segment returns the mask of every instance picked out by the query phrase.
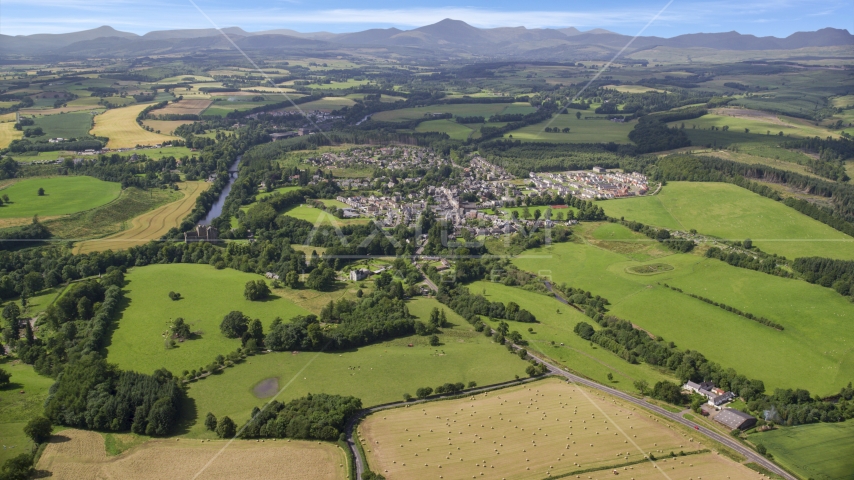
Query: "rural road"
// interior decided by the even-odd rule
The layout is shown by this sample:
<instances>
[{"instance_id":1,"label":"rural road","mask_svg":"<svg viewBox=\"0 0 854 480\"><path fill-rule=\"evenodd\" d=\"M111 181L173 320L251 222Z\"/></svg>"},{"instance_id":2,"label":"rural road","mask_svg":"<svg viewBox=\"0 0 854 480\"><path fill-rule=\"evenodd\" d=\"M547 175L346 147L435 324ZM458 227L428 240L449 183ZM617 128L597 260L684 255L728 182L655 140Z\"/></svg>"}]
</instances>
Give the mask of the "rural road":
<instances>
[{"instance_id":1,"label":"rural road","mask_svg":"<svg viewBox=\"0 0 854 480\"><path fill-rule=\"evenodd\" d=\"M722 444L746 457L750 461L756 463L788 480L797 480L796 478L753 450L730 437L700 426L682 417L680 413L674 413L628 394L612 388L573 374L529 352L529 357L545 365L552 375L563 377L569 381L595 389L654 412L670 421L684 425L692 429L699 434L704 435ZM381 410L420 403L424 401L400 402L372 407L362 411L349 420L345 428L346 440L355 460L356 468L356 479L360 479L365 467L363 459L353 437L353 433L357 424L366 416ZM475 394L535 379L526 379L521 381L517 381L468 390L464 394ZM555 298L563 303L568 305L566 300L555 294ZM460 394L456 393L442 396L456 396ZM551 291L551 285L547 282L547 286ZM517 349L522 347L512 345ZM431 401L438 397L431 397ZM427 279L428 284L433 284Z\"/></svg>"}]
</instances>

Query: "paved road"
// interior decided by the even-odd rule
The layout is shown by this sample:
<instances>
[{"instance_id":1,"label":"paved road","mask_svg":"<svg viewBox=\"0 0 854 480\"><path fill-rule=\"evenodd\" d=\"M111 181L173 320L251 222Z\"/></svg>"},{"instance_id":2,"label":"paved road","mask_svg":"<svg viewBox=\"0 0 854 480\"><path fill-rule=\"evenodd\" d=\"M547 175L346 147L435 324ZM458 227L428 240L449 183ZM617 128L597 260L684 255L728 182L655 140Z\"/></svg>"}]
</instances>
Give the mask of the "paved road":
<instances>
[{"instance_id":1,"label":"paved road","mask_svg":"<svg viewBox=\"0 0 854 480\"><path fill-rule=\"evenodd\" d=\"M569 381L601 391L656 413L672 421L689 427L699 434L710 438L745 456L750 461L758 464L788 480L798 480L764 457L759 455L733 438L705 428L685 419L681 413L674 413L623 392L573 374L529 352L530 357L545 365L551 374L565 378ZM385 409L399 407L407 402L399 402L391 404L374 407L364 410L349 420L345 430L347 443L355 459L356 467L356 479L360 479L364 469L364 460L361 456L353 438L353 431L360 420L369 414ZM517 382L512 382L475 389L465 392L467 394L475 394L535 379L527 379ZM565 304L570 304L553 290L550 282L545 282L548 289L555 294L555 299ZM435 285L427 278L426 283L436 291ZM414 401L407 404L417 404L423 401ZM455 396L459 394L448 394L447 396ZM522 347L512 345L517 349Z\"/></svg>"}]
</instances>

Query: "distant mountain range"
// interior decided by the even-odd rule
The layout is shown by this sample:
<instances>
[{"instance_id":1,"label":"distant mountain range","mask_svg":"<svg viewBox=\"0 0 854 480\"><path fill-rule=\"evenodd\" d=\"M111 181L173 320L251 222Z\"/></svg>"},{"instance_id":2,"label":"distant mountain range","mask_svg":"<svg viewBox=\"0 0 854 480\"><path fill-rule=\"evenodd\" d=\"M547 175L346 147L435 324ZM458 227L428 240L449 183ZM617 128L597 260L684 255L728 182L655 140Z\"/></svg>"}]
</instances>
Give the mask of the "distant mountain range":
<instances>
[{"instance_id":1,"label":"distant mountain range","mask_svg":"<svg viewBox=\"0 0 854 480\"><path fill-rule=\"evenodd\" d=\"M533 59L566 58L603 58L627 45L632 37L600 29L583 32L575 28L552 29L516 27L480 29L458 20L446 19L437 23L410 30L391 28L337 34L326 32L303 33L288 29L248 32L236 26L221 30L241 48L253 50L307 51L337 51L362 48L382 48L428 54L465 54L495 57L521 57ZM215 29L194 29L153 31L143 35L119 31L106 25L95 29L63 34L0 35L0 56L8 58L18 56L120 56L174 53L232 48L228 39ZM707 48L721 50L789 50L801 48L854 45L854 35L843 29L825 28L814 32L798 32L784 38L744 35L737 32L688 34L669 38L649 36L637 37L627 52L659 46L679 48Z\"/></svg>"}]
</instances>

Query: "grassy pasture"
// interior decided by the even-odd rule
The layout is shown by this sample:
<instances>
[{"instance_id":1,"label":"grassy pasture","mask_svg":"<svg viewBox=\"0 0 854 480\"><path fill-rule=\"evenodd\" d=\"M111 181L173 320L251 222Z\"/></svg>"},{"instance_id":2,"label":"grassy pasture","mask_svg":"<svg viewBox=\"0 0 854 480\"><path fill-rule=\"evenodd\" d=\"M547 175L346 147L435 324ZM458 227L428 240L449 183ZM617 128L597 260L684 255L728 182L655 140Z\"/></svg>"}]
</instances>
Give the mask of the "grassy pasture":
<instances>
[{"instance_id":1,"label":"grassy pasture","mask_svg":"<svg viewBox=\"0 0 854 480\"><path fill-rule=\"evenodd\" d=\"M0 367L12 374L10 384L0 389L0 444L7 448L0 449L0 464L22 453L29 453L33 442L24 434L23 429L29 419L43 412L43 403L54 380L50 378L38 375L30 365L5 357L0 360Z\"/></svg>"},{"instance_id":2,"label":"grassy pasture","mask_svg":"<svg viewBox=\"0 0 854 480\"><path fill-rule=\"evenodd\" d=\"M481 116L488 117L494 114L502 113L509 108L513 108L513 111L507 113L530 113L534 111L533 107L526 103L519 103L507 104L500 103L496 104L459 104L437 105L422 107L417 107L386 111L375 114L372 119L379 121L405 121L423 118L427 113L450 113L456 116ZM527 107L527 112L523 107Z\"/></svg>"},{"instance_id":3,"label":"grassy pasture","mask_svg":"<svg viewBox=\"0 0 854 480\"><path fill-rule=\"evenodd\" d=\"M104 437L96 432L68 429L54 436L36 465L39 470L50 472L50 477L59 480L73 480L83 478L119 478L137 480L189 477L204 470L202 478L223 480L235 478L259 480L278 477L286 471L289 479L306 480L343 480L348 478L347 459L343 451L334 444L303 441L271 441L263 443L245 440L238 440L227 444L227 440L216 440L205 443L163 439L149 440L117 456L108 456Z\"/></svg>"},{"instance_id":4,"label":"grassy pasture","mask_svg":"<svg viewBox=\"0 0 854 480\"><path fill-rule=\"evenodd\" d=\"M821 395L834 394L854 377L854 336L846 326L854 315L854 305L830 289L791 279L785 279L726 265L722 262L695 255L677 254L637 262L620 250L619 244L636 245L630 241L592 243L565 243L528 251L513 261L522 269L551 276L552 281L582 288L609 299L611 313L677 344L680 348L698 350L712 360L749 377L763 380L768 391L778 388L804 388ZM657 283L665 283L776 321L784 326L785 331L778 331L664 287ZM652 275L638 275L626 269L663 263L674 268ZM622 369L630 366L612 355L613 363Z\"/></svg>"},{"instance_id":5,"label":"grassy pasture","mask_svg":"<svg viewBox=\"0 0 854 480\"><path fill-rule=\"evenodd\" d=\"M854 480L854 459L850 454L854 449L854 422L848 422L836 424L824 423L783 428L750 435L750 441L754 443L762 443L774 457L776 461L804 478L813 478L817 480Z\"/></svg>"},{"instance_id":6,"label":"grassy pasture","mask_svg":"<svg viewBox=\"0 0 854 480\"><path fill-rule=\"evenodd\" d=\"M438 120L432 120L423 122L417 126L415 130L418 132L434 132L447 133L451 139L458 140L465 140L469 138L473 132L472 128L466 125L455 122L457 121L446 119L442 119Z\"/></svg>"},{"instance_id":7,"label":"grassy pasture","mask_svg":"<svg viewBox=\"0 0 854 480\"><path fill-rule=\"evenodd\" d=\"M602 142L629 143L628 134L634 126L634 122L619 123L608 121L604 115L600 116L588 111L581 111L582 119L577 119L575 115L576 110L567 110L567 113L557 115L551 120L528 126L513 131L506 135L505 138L512 134L513 139L520 140L562 143L589 143ZM547 126L563 129L569 127L570 133L547 133L542 130ZM586 120L585 117L595 117Z\"/></svg>"},{"instance_id":8,"label":"grassy pasture","mask_svg":"<svg viewBox=\"0 0 854 480\"><path fill-rule=\"evenodd\" d=\"M126 229L119 233L100 239L87 241L76 245L75 253L86 253L94 251L115 250L124 249L158 239L167 233L172 227L178 227L186 215L191 212L199 195L211 185L204 182L185 182L178 185L184 197L155 209L127 208L129 214L142 213L130 218L126 214L119 228Z\"/></svg>"},{"instance_id":9,"label":"grassy pasture","mask_svg":"<svg viewBox=\"0 0 854 480\"><path fill-rule=\"evenodd\" d=\"M630 393L638 393L633 384L637 380L645 380L651 385L662 380L673 380L672 378L644 365L631 365L598 346L592 346L573 332L573 328L581 321L596 324L582 313L545 295L486 281L480 281L468 285L473 293L484 294L489 301L515 302L535 315L539 323L533 325L514 322L509 322L511 331L518 330L529 344L526 348L531 351L539 353L555 360L567 367L599 382ZM606 378L610 372L613 376L613 382ZM533 332L526 331L528 327L533 327ZM498 322L493 322L491 326L496 327Z\"/></svg>"},{"instance_id":10,"label":"grassy pasture","mask_svg":"<svg viewBox=\"0 0 854 480\"><path fill-rule=\"evenodd\" d=\"M684 122L686 130L691 129L694 125L698 129L708 129L713 126L718 128L728 126L730 130L741 132L746 128L750 130L750 135L766 135L769 130L772 136L781 131L786 135L801 137L808 137L819 136L823 138L836 135L825 129L809 124L800 122L793 118L785 117L754 110L735 108L722 108L713 110L717 113L710 113L699 118L668 123L669 126L679 126Z\"/></svg>"},{"instance_id":11,"label":"grassy pasture","mask_svg":"<svg viewBox=\"0 0 854 480\"><path fill-rule=\"evenodd\" d=\"M46 216L64 215L91 209L109 203L118 197L121 191L120 184L113 182L105 182L92 177L80 176L64 177L35 178L22 180L0 190L0 195L4 194L9 196L11 203L7 203L0 207L0 218L9 218L32 217L33 215ZM44 187L45 195L38 197L37 190Z\"/></svg>"},{"instance_id":12,"label":"grassy pasture","mask_svg":"<svg viewBox=\"0 0 854 480\"><path fill-rule=\"evenodd\" d=\"M79 112L45 116L35 118L35 126L42 127L45 137L50 138L60 137L63 138L87 137L92 126L92 115L88 112Z\"/></svg>"},{"instance_id":13,"label":"grassy pasture","mask_svg":"<svg viewBox=\"0 0 854 480\"><path fill-rule=\"evenodd\" d=\"M299 109L306 112L317 110L330 111L339 109L346 106L351 106L355 104L355 101L349 98L343 97L324 97L322 99L297 105ZM297 110L297 107L291 106L284 109L286 111Z\"/></svg>"},{"instance_id":14,"label":"grassy pasture","mask_svg":"<svg viewBox=\"0 0 854 480\"><path fill-rule=\"evenodd\" d=\"M364 224L369 222L367 218L344 219L340 219L327 212L310 206L305 204L302 204L286 209L283 214L310 222L317 225L327 223L333 225Z\"/></svg>"},{"instance_id":15,"label":"grassy pasture","mask_svg":"<svg viewBox=\"0 0 854 480\"><path fill-rule=\"evenodd\" d=\"M515 375L524 376L525 363L473 329L468 323L447 308L446 313L453 327L444 329L439 336L442 346L430 347L427 337L415 336L400 338L344 352L302 352L296 355L286 352L252 356L244 363L190 385L189 396L195 404L198 413L190 430L189 436L209 438L211 434L205 431L202 423L205 413L211 410L216 416L228 415L238 423L248 420L252 408L273 399L272 397L258 398L252 390L262 381L276 377L279 389L288 385L276 400L285 401L312 393L325 393L357 396L367 406L401 400L404 393L414 394L417 388L427 386L433 387L448 382L476 382L483 385L512 380ZM434 300L424 298L409 301L410 313L426 321L432 308L443 306Z\"/></svg>"},{"instance_id":16,"label":"grassy pasture","mask_svg":"<svg viewBox=\"0 0 854 480\"><path fill-rule=\"evenodd\" d=\"M0 148L4 148L8 147L13 140L19 139L23 137L23 132L19 131L14 128L15 122L5 122L0 124Z\"/></svg>"},{"instance_id":17,"label":"grassy pasture","mask_svg":"<svg viewBox=\"0 0 854 480\"><path fill-rule=\"evenodd\" d=\"M725 457L709 453L664 459L665 454L699 450L704 448L681 431L613 398L555 379L547 379L533 384L513 387L461 399L435 402L375 413L361 423L359 431L371 470L391 478L491 478L540 479L592 468L602 468L593 474L613 476L611 471L618 467L621 474L637 479L658 478L665 472L668 478L684 478L693 474L708 479L740 478L760 478L745 467ZM621 466L642 459L646 453L653 453L663 460Z\"/></svg>"},{"instance_id":18,"label":"grassy pasture","mask_svg":"<svg viewBox=\"0 0 854 480\"><path fill-rule=\"evenodd\" d=\"M308 314L306 310L279 296L273 296L268 301L250 302L242 297L245 283L262 277L229 269L217 270L208 265L186 264L152 265L131 270L127 276L127 308L123 310L116 322L116 327L109 345L106 349L109 361L125 369L148 372L164 367L175 373L208 365L219 354L227 354L240 346L240 339L228 339L219 330L219 325L225 315L233 310L238 310L253 318L259 318L267 327L277 315L286 320L301 314ZM182 316L190 325L193 331L202 331L200 338L188 340L171 349L166 348L163 334L167 329L169 320ZM183 299L174 302L167 296L170 291L180 292Z\"/></svg>"},{"instance_id":19,"label":"grassy pasture","mask_svg":"<svg viewBox=\"0 0 854 480\"><path fill-rule=\"evenodd\" d=\"M780 254L790 259L798 257L817 256L845 259L854 259L854 239L784 205L734 185L722 183L670 182L657 196L612 200L599 203L608 215L618 218L623 217L646 224L686 231L692 228L703 234L734 240L752 239L755 245L767 252Z\"/></svg>"},{"instance_id":20,"label":"grassy pasture","mask_svg":"<svg viewBox=\"0 0 854 480\"><path fill-rule=\"evenodd\" d=\"M143 146L160 144L168 140L179 139L176 137L149 132L141 128L136 122L136 116L149 105L142 104L108 110L102 114L95 116L95 126L91 131L92 135L108 137L107 148L115 149L120 148L132 148L139 145Z\"/></svg>"}]
</instances>

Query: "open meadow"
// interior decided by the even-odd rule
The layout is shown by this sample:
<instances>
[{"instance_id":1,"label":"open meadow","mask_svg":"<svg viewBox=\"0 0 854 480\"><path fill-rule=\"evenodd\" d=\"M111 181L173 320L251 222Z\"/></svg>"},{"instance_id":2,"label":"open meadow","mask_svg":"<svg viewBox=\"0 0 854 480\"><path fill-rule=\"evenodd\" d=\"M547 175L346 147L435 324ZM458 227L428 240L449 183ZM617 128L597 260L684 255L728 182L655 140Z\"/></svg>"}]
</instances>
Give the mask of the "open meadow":
<instances>
[{"instance_id":1,"label":"open meadow","mask_svg":"<svg viewBox=\"0 0 854 480\"><path fill-rule=\"evenodd\" d=\"M514 130L505 135L507 139L511 134L514 140L562 143L629 143L628 134L634 126L636 122L629 122L621 123L608 121L606 115L598 115L588 111L580 111L582 115L580 119L576 118L576 110L569 109L565 113L556 115L550 120ZM561 129L570 127L569 133L549 133L543 131L547 126Z\"/></svg>"},{"instance_id":2,"label":"open meadow","mask_svg":"<svg viewBox=\"0 0 854 480\"><path fill-rule=\"evenodd\" d=\"M759 475L734 461L711 451L680 428L676 428L612 397L553 378L454 400L439 401L379 412L371 415L360 424L359 431L370 469L390 479L484 478L537 479L585 473L585 478L613 478L618 475L639 479L696 477L706 479L760 479ZM643 458L650 453L658 459L654 463Z\"/></svg>"},{"instance_id":3,"label":"open meadow","mask_svg":"<svg viewBox=\"0 0 854 480\"><path fill-rule=\"evenodd\" d=\"M278 316L287 321L297 315L311 313L286 299L275 295L264 301L248 301L243 296L245 283L263 277L230 269L216 270L213 266L196 264L160 264L134 268L128 273L125 298L126 306L115 321L116 326L106 350L108 360L126 369L150 373L159 368L166 368L179 376L184 370L198 369L211 363L218 354L226 355L241 346L240 340L224 337L219 327L223 317L231 311L238 310L252 318L259 318L266 327ZM196 335L172 348L168 348L165 334L171 321L182 316ZM180 293L183 298L175 302L167 295L172 291Z\"/></svg>"},{"instance_id":4,"label":"open meadow","mask_svg":"<svg viewBox=\"0 0 854 480\"><path fill-rule=\"evenodd\" d=\"M111 109L94 117L95 124L91 131L92 135L110 138L106 148L116 149L121 148L132 148L136 146L143 146L161 144L168 140L174 140L179 138L173 136L158 134L144 130L136 121L138 114L149 105L141 104L121 108Z\"/></svg>"},{"instance_id":5,"label":"open meadow","mask_svg":"<svg viewBox=\"0 0 854 480\"><path fill-rule=\"evenodd\" d=\"M161 238L172 228L177 228L195 206L197 198L209 187L209 183L198 181L184 182L178 184L183 197L154 209L131 208L129 204L125 210L138 216L125 215L119 228L126 228L122 231L107 237L76 244L75 253L85 253L97 251L125 249Z\"/></svg>"},{"instance_id":6,"label":"open meadow","mask_svg":"<svg viewBox=\"0 0 854 480\"><path fill-rule=\"evenodd\" d=\"M182 439L172 440L162 439L150 440L114 457L107 453L104 436L96 432L68 429L53 436L36 466L38 470L49 472L51 478L58 480L76 480L86 478L110 478L131 480L190 479L203 470L201 478L226 480L234 478L264 480L276 477L287 471L289 479L308 480L344 480L348 478L348 460L341 448L331 443L287 440L261 442L238 440L229 443L225 440L199 442Z\"/></svg>"},{"instance_id":7,"label":"open meadow","mask_svg":"<svg viewBox=\"0 0 854 480\"><path fill-rule=\"evenodd\" d=\"M812 478L816 480L854 480L854 458L851 454L854 449L854 422L848 421L839 424L824 423L781 428L765 432L750 434L750 442L763 444L774 457L776 461L804 478Z\"/></svg>"},{"instance_id":8,"label":"open meadow","mask_svg":"<svg viewBox=\"0 0 854 480\"><path fill-rule=\"evenodd\" d=\"M527 364L478 332L455 313L446 309L447 318L453 324L439 335L441 346L430 346L428 336L409 336L341 352L279 352L249 357L244 363L190 384L188 394L196 413L189 435L193 437L212 438L212 433L205 430L202 422L206 413L211 410L217 417L228 415L238 423L248 420L253 407L263 405L282 389L276 400L285 401L312 393L324 393L356 396L367 406L403 400L403 393L414 395L418 388L459 382L486 385L512 380L517 376L524 377ZM410 312L426 322L433 307L445 308L433 299L417 299L409 302Z\"/></svg>"},{"instance_id":9,"label":"open meadow","mask_svg":"<svg viewBox=\"0 0 854 480\"><path fill-rule=\"evenodd\" d=\"M750 238L756 246L768 253L776 253L791 259L799 257L818 256L843 259L854 259L854 239L787 206L734 185L725 183L679 182L670 182L655 196L611 200L598 203L609 216L682 231L695 229L701 234L738 241Z\"/></svg>"},{"instance_id":10,"label":"open meadow","mask_svg":"<svg viewBox=\"0 0 854 480\"><path fill-rule=\"evenodd\" d=\"M436 132L447 133L451 139L458 140L466 140L471 136L474 131L469 125L457 123L456 121L447 119L441 119L439 120L433 120L422 122L416 127L415 131L420 132ZM478 124L474 127L478 127L482 124Z\"/></svg>"},{"instance_id":11,"label":"open meadow","mask_svg":"<svg viewBox=\"0 0 854 480\"><path fill-rule=\"evenodd\" d=\"M338 218L327 212L306 204L302 204L287 208L282 214L310 222L316 225L324 224L339 225L365 224L369 223L369 219L365 218L360 218L344 219Z\"/></svg>"},{"instance_id":12,"label":"open meadow","mask_svg":"<svg viewBox=\"0 0 854 480\"><path fill-rule=\"evenodd\" d=\"M530 351L550 358L567 368L586 377L626 392L638 393L634 385L634 381L643 380L652 385L659 381L666 380L676 381L674 378L644 364L630 364L608 351L583 339L573 332L574 327L581 321L593 324L597 330L599 326L582 313L546 295L487 281L478 281L467 286L472 293L484 295L490 301L514 302L531 312L537 319L538 323L532 324L509 322L511 332L516 329L529 344L524 347ZM497 327L498 321L486 322L493 328ZM608 374L612 375L612 381L607 378ZM534 331L528 332L529 327Z\"/></svg>"},{"instance_id":13,"label":"open meadow","mask_svg":"<svg viewBox=\"0 0 854 480\"><path fill-rule=\"evenodd\" d=\"M92 126L93 122L91 112L66 113L38 117L34 118L35 126L43 128L45 138L72 138L87 137Z\"/></svg>"},{"instance_id":14,"label":"open meadow","mask_svg":"<svg viewBox=\"0 0 854 480\"><path fill-rule=\"evenodd\" d=\"M715 127L720 129L726 127L737 132L743 132L747 129L750 135L767 135L775 136L782 131L784 136L803 137L810 137L819 136L823 138L836 135L825 129L794 118L761 111L741 108L728 107L715 109L710 113L698 118L681 121L671 122L667 125L679 127L684 123L686 132L695 128L705 130Z\"/></svg>"},{"instance_id":15,"label":"open meadow","mask_svg":"<svg viewBox=\"0 0 854 480\"><path fill-rule=\"evenodd\" d=\"M673 254L659 256L649 249L650 241L639 234L632 240L597 240L594 234L576 231L581 240L527 251L513 260L520 269L551 277L553 282L587 290L610 300L610 312L676 344L679 348L698 350L708 358L749 377L763 380L767 391L777 388L805 388L816 394L832 395L854 378L854 334L847 326L854 317L854 305L833 290L799 280L782 278L732 266L718 260L705 258L699 254ZM780 331L664 287L663 282L682 289L687 293L697 294L781 324L785 330ZM659 273L639 274L635 267L654 265ZM529 300L518 304L533 311L535 305ZM630 366L613 356L616 365ZM595 229L595 224L584 227Z\"/></svg>"},{"instance_id":16,"label":"open meadow","mask_svg":"<svg viewBox=\"0 0 854 480\"><path fill-rule=\"evenodd\" d=\"M449 113L455 116L483 116L487 118L494 114L509 113L531 113L536 110L527 103L510 103L480 104L474 103L472 104L458 104L438 105L422 107L415 107L386 111L378 113L372 116L372 119L378 121L404 121L424 118L425 114L438 113Z\"/></svg>"},{"instance_id":17,"label":"open meadow","mask_svg":"<svg viewBox=\"0 0 854 480\"><path fill-rule=\"evenodd\" d=\"M55 380L37 374L31 365L27 365L7 357L3 357L0 361L0 367L11 374L10 384L4 387L0 387L0 444L4 445L0 453L0 464L13 457L23 453L29 453L32 446L32 442L23 431L28 419L43 413L43 404L48 394L48 390Z\"/></svg>"},{"instance_id":18,"label":"open meadow","mask_svg":"<svg viewBox=\"0 0 854 480\"><path fill-rule=\"evenodd\" d=\"M86 176L63 176L61 177L33 178L22 180L0 190L0 195L8 195L10 203L4 203L0 209L0 219L11 218L27 218L37 215L45 217L69 214L86 210L101 206L115 200L121 192L121 187L119 183L107 182ZM38 196L39 187L44 189L44 195Z\"/></svg>"}]
</instances>

